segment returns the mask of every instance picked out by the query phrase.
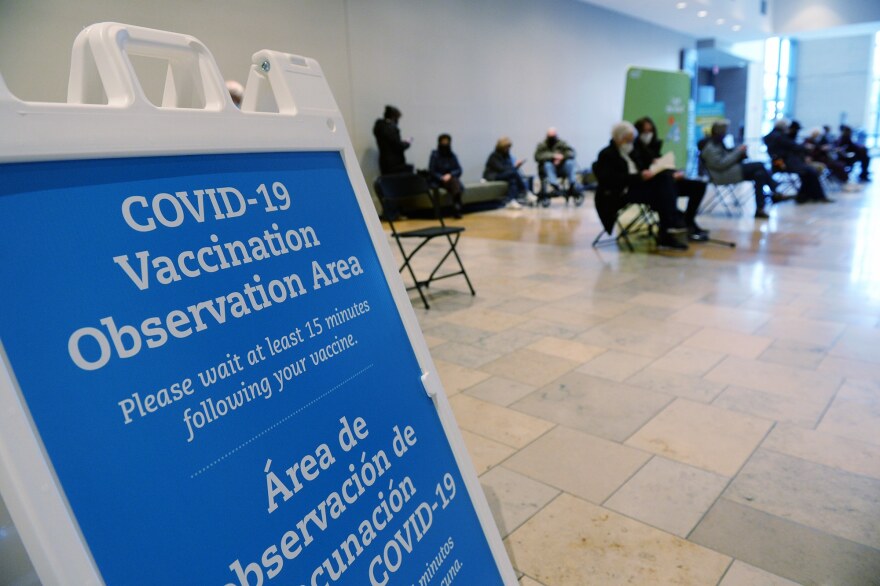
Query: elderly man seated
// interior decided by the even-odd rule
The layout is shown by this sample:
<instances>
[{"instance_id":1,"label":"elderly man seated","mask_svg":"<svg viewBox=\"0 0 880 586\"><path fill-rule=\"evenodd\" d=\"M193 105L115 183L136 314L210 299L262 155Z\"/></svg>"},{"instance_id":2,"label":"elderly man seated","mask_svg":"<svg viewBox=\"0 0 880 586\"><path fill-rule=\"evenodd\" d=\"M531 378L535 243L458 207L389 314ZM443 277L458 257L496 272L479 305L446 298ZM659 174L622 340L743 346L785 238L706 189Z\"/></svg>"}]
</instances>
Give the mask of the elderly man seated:
<instances>
[{"instance_id":1,"label":"elderly man seated","mask_svg":"<svg viewBox=\"0 0 880 586\"><path fill-rule=\"evenodd\" d=\"M627 203L646 203L659 214L659 233L657 243L659 248L678 250L687 250L688 246L670 232L683 232L685 223L676 203L676 193L673 175L667 172L654 173L649 169L639 171L638 166L631 157L636 130L631 123L624 121L618 123L612 128L611 141L599 154L596 162L593 167L598 183L595 202L601 217L610 213L614 214Z\"/></svg>"},{"instance_id":2,"label":"elderly man seated","mask_svg":"<svg viewBox=\"0 0 880 586\"><path fill-rule=\"evenodd\" d=\"M574 149L564 141L558 138L557 129L552 127L547 130L546 139L536 146L535 159L542 174L554 190L560 190L559 176L562 175L568 178L570 194L575 194L579 189L576 177L577 166L575 159L576 154Z\"/></svg>"}]
</instances>

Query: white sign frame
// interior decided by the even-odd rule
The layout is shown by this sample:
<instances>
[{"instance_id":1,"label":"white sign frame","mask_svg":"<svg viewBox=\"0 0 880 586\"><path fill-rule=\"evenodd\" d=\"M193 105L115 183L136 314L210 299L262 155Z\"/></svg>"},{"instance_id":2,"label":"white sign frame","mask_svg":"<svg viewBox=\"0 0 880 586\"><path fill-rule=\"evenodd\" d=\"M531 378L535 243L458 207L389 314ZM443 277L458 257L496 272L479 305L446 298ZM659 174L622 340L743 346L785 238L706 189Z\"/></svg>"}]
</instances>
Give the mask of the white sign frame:
<instances>
[{"instance_id":1,"label":"white sign frame","mask_svg":"<svg viewBox=\"0 0 880 586\"><path fill-rule=\"evenodd\" d=\"M262 152L339 151L394 301L423 374L424 389L432 398L504 584L516 586L516 578L436 370L367 187L340 112L318 63L313 59L266 50L254 53L241 109L233 105L212 55L203 44L191 36L115 23L99 23L83 30L74 43L67 103L24 102L13 96L0 78L0 163L144 156ZM27 408L0 340L0 491L41 581L47 585L90 586L104 584L63 494ZM146 98L128 55L139 55L166 59L169 65L162 105L157 107Z\"/></svg>"}]
</instances>

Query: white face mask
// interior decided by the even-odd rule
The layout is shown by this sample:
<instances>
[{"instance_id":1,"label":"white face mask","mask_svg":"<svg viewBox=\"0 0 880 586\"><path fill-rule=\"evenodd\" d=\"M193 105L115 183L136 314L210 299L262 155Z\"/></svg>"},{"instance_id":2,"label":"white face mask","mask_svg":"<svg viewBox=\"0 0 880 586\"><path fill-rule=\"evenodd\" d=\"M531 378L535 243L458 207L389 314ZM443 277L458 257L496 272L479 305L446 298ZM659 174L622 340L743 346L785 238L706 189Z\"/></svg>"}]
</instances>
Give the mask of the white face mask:
<instances>
[{"instance_id":1,"label":"white face mask","mask_svg":"<svg viewBox=\"0 0 880 586\"><path fill-rule=\"evenodd\" d=\"M629 142L620 145L619 149L623 154L628 155L632 152L634 147L633 143Z\"/></svg>"},{"instance_id":2,"label":"white face mask","mask_svg":"<svg viewBox=\"0 0 880 586\"><path fill-rule=\"evenodd\" d=\"M639 135L639 138L643 144L647 145L651 143L655 134L649 132L648 133L644 133Z\"/></svg>"}]
</instances>

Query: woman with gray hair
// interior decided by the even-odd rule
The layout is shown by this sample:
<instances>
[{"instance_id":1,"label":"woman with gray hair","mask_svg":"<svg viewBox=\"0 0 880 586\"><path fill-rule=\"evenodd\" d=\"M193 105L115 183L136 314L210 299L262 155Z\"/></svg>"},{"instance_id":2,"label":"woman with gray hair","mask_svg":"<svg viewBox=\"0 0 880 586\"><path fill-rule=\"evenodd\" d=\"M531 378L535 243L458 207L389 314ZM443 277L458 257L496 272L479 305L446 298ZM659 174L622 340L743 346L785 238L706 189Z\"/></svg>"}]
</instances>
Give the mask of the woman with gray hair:
<instances>
[{"instance_id":1,"label":"woman with gray hair","mask_svg":"<svg viewBox=\"0 0 880 586\"><path fill-rule=\"evenodd\" d=\"M646 203L659 214L659 232L657 243L659 248L678 250L687 250L688 246L669 232L682 230L684 223L683 218L676 205L676 193L672 174L664 172L655 173L648 169L640 171L631 156L636 130L631 123L623 121L614 125L611 132L611 141L599 154L593 168L598 182L596 197L597 210L612 211L616 215L617 211L628 203Z\"/></svg>"}]
</instances>

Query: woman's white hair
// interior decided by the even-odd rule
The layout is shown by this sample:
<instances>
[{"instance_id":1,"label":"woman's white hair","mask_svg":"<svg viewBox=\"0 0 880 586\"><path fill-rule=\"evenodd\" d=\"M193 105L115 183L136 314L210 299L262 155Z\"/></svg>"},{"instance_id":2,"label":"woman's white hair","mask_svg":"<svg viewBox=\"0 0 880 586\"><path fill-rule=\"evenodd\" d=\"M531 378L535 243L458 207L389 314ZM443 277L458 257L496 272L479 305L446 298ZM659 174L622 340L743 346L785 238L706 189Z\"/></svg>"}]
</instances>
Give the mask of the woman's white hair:
<instances>
[{"instance_id":1,"label":"woman's white hair","mask_svg":"<svg viewBox=\"0 0 880 586\"><path fill-rule=\"evenodd\" d=\"M613 126L611 132L612 141L619 142L625 137L630 135L635 136L637 133L634 125L626 121L621 121Z\"/></svg>"}]
</instances>

